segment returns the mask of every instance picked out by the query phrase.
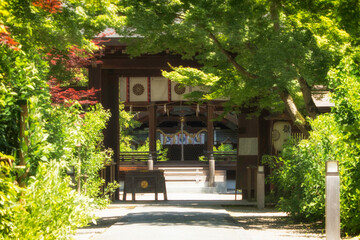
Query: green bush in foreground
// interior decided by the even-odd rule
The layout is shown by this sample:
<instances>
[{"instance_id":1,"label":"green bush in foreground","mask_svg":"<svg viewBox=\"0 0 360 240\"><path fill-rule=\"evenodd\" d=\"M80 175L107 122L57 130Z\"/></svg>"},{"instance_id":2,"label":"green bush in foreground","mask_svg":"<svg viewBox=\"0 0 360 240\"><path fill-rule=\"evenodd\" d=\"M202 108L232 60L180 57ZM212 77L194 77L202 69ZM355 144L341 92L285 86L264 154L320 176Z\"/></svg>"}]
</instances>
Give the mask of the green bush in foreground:
<instances>
[{"instance_id":1,"label":"green bush in foreground","mask_svg":"<svg viewBox=\"0 0 360 240\"><path fill-rule=\"evenodd\" d=\"M13 210L12 223L11 231L9 235L3 235L3 239L42 239L46 240L55 239L66 239L79 227L87 225L90 220L93 219L92 212L96 207L92 199L78 193L71 188L69 177L64 176L64 164L53 161L49 163L40 163L36 176L32 177L27 188L23 190L20 201Z\"/></svg>"},{"instance_id":2,"label":"green bush in foreground","mask_svg":"<svg viewBox=\"0 0 360 240\"><path fill-rule=\"evenodd\" d=\"M13 226L13 218L14 208L17 204L20 192L20 188L14 184L15 177L12 176L11 173L12 168L11 168L10 164L14 159L10 156L5 155L0 152L0 238L10 232Z\"/></svg>"},{"instance_id":3,"label":"green bush in foreground","mask_svg":"<svg viewBox=\"0 0 360 240\"><path fill-rule=\"evenodd\" d=\"M276 185L279 198L278 206L282 210L290 213L293 218L300 221L308 221L323 220L325 216L325 162L330 159L339 161L341 188L341 226L344 232L350 234L360 234L360 129L360 69L358 63L360 59L360 54L356 52L351 55L345 57L336 69L331 72L330 76L334 90L332 97L335 104L332 114L318 116L315 120L311 122L312 130L309 138L298 142L289 142L282 152L280 158L265 158L264 162L268 163L274 170L270 177L272 182Z\"/></svg>"},{"instance_id":4,"label":"green bush in foreground","mask_svg":"<svg viewBox=\"0 0 360 240\"><path fill-rule=\"evenodd\" d=\"M105 186L106 192L102 192L100 188L105 181L99 177L98 173L102 168L111 155L111 150L105 149L102 142L103 136L102 132L110 115L100 105L89 107L86 111L80 106L74 105L68 108L61 106L48 106L37 98L29 98L28 105L29 115L26 119L27 130L25 134L28 140L27 145L23 144L23 149L26 165L17 170L9 166L1 168L0 191L0 221L3 225L0 229L0 239L66 239L76 228L86 225L92 218L91 213L95 208L106 206L109 202L108 194L112 194L107 190L116 188L118 184L112 184ZM75 182L81 178L81 188L77 187L66 174L70 167L74 167ZM18 164L14 157L14 165Z\"/></svg>"},{"instance_id":5,"label":"green bush in foreground","mask_svg":"<svg viewBox=\"0 0 360 240\"><path fill-rule=\"evenodd\" d=\"M277 194L280 198L278 204L279 208L284 211L289 212L292 218L299 221L305 220L312 221L318 220L324 218L325 184L325 161L329 159L333 159L333 153L330 146L335 143L331 139L331 133L334 123L331 116L323 115L312 123L312 127L314 128L309 139L302 140L298 143L294 141L288 142L282 152L280 157L268 159L264 161L274 169L271 179L277 187Z\"/></svg>"},{"instance_id":6,"label":"green bush in foreground","mask_svg":"<svg viewBox=\"0 0 360 240\"><path fill-rule=\"evenodd\" d=\"M271 180L277 186L277 194L279 198L278 206L281 210L289 213L291 217L298 221L309 221L324 220L325 214L325 162L328 160L338 160L339 162L341 185L341 226L344 231L351 234L360 233L360 228L359 224L360 218L360 172L359 149L347 140L348 135L343 135L334 119L334 115L322 115L312 122L313 130L309 139L302 140L298 143L290 142L281 153L281 157L277 158L266 159L265 162L270 164L274 169Z\"/></svg>"}]
</instances>

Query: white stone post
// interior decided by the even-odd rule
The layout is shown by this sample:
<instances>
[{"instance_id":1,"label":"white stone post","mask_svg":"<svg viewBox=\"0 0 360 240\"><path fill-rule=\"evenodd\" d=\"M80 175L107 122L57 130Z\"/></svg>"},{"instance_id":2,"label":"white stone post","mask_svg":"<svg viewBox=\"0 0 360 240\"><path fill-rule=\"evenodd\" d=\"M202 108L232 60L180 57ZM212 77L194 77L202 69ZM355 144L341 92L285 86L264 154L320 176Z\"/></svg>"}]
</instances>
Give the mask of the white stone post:
<instances>
[{"instance_id":1,"label":"white stone post","mask_svg":"<svg viewBox=\"0 0 360 240\"><path fill-rule=\"evenodd\" d=\"M338 161L327 161L326 164L326 190L325 188L326 196L325 204L326 210L326 221L325 225L326 227L326 240L340 240L340 181L338 165Z\"/></svg>"},{"instance_id":2,"label":"white stone post","mask_svg":"<svg viewBox=\"0 0 360 240\"><path fill-rule=\"evenodd\" d=\"M153 164L152 153L150 153L149 156L149 158L147 162L148 168L148 170L153 170Z\"/></svg>"},{"instance_id":3,"label":"white stone post","mask_svg":"<svg viewBox=\"0 0 360 240\"><path fill-rule=\"evenodd\" d=\"M257 201L257 205L258 209L264 209L265 207L265 183L264 170L264 166L258 166L257 177L257 185L256 189Z\"/></svg>"},{"instance_id":4,"label":"white stone post","mask_svg":"<svg viewBox=\"0 0 360 240\"><path fill-rule=\"evenodd\" d=\"M209 164L209 187L214 187L215 185L215 160L213 154L210 155Z\"/></svg>"}]
</instances>

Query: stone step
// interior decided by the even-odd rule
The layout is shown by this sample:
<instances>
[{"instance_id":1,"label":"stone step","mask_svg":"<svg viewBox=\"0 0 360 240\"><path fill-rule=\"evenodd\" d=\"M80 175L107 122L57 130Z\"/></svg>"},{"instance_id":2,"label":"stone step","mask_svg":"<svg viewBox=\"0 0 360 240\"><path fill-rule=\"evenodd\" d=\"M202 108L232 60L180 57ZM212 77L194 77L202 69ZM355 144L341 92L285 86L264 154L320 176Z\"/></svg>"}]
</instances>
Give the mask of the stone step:
<instances>
[{"instance_id":1,"label":"stone step","mask_svg":"<svg viewBox=\"0 0 360 240\"><path fill-rule=\"evenodd\" d=\"M207 182L201 182L197 183L193 182L166 182L166 186L168 194L169 193L224 193L227 191L226 186L226 182L225 184L217 183L216 182L215 187L209 187Z\"/></svg>"},{"instance_id":2,"label":"stone step","mask_svg":"<svg viewBox=\"0 0 360 240\"><path fill-rule=\"evenodd\" d=\"M203 167L159 167L156 169L163 170L165 172L181 171L188 172L199 172L207 170L209 168Z\"/></svg>"},{"instance_id":3,"label":"stone step","mask_svg":"<svg viewBox=\"0 0 360 240\"><path fill-rule=\"evenodd\" d=\"M215 170L215 187L208 187L208 166L164 166L162 167L160 166L156 168L164 171L164 174L166 183L167 191L177 193L183 192L192 193L205 193L226 192L226 170Z\"/></svg>"},{"instance_id":4,"label":"stone step","mask_svg":"<svg viewBox=\"0 0 360 240\"><path fill-rule=\"evenodd\" d=\"M205 182L207 180L207 176L181 176L175 175L177 176L165 176L165 180L168 181L175 181L179 182L186 181Z\"/></svg>"}]
</instances>

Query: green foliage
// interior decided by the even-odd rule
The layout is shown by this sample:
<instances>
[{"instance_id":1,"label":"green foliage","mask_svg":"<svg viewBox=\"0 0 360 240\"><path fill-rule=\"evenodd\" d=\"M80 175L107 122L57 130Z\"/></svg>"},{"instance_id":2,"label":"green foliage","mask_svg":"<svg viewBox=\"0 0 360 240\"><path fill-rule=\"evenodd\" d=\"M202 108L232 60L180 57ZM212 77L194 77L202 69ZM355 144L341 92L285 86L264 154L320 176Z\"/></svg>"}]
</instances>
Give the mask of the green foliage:
<instances>
[{"instance_id":1,"label":"green foliage","mask_svg":"<svg viewBox=\"0 0 360 240\"><path fill-rule=\"evenodd\" d=\"M293 218L300 221L308 221L323 220L325 215L325 162L328 160L338 160L340 165L341 191L341 222L343 230L348 233L358 233L360 230L358 225L360 210L359 204L360 200L359 190L360 182L360 171L359 150L356 146L359 143L349 142L347 133L342 132L341 127L336 121L333 115L322 115L312 122L313 130L309 139L303 140L298 143L290 142L284 149L279 158L269 158L263 162L274 169L273 173L270 179L276 186L277 194L280 199L277 206L282 210L290 213Z\"/></svg>"},{"instance_id":2,"label":"green foliage","mask_svg":"<svg viewBox=\"0 0 360 240\"><path fill-rule=\"evenodd\" d=\"M77 227L82 226L90 220L89 213L96 205L103 204L108 201L104 195L108 195L118 185L114 184L107 185L105 194L100 192L100 186L104 183L97 174L111 156L111 150L104 149L102 132L109 117L109 113L99 106L83 109L77 103L69 108L62 106L52 106L47 82L55 76L66 77L61 72L65 66L56 69L54 61L71 52L74 46L81 52L91 54L99 48L93 43L93 38L105 29L121 22L117 6L110 0L99 1L87 0L40 1L6 0L0 2L0 143L1 161L5 154L13 156L14 165L20 164L19 151L24 155L25 169L14 170L8 166L1 166L0 191L0 228L3 239L63 239ZM73 192L69 178L65 176L66 169L72 166L75 168L76 179L81 179L81 194ZM20 114L22 110L25 116L25 127L24 136L20 139ZM52 3L47 7L42 7L48 2ZM64 82L66 78L58 80ZM18 187L18 182L23 188ZM27 108L28 114L24 113ZM54 8L58 4L59 8Z\"/></svg>"},{"instance_id":3,"label":"green foliage","mask_svg":"<svg viewBox=\"0 0 360 240\"><path fill-rule=\"evenodd\" d=\"M156 143L156 147L158 155L157 156L157 161L167 161L168 159L167 155L168 151L168 149L167 148L163 148L163 145L162 145L160 140L157 140ZM150 148L149 145L149 139L147 138L144 144L138 147L136 150L132 150L132 151L137 152L148 152Z\"/></svg>"},{"instance_id":4,"label":"green foliage","mask_svg":"<svg viewBox=\"0 0 360 240\"><path fill-rule=\"evenodd\" d=\"M214 145L213 150L214 151L234 151L234 150L231 144L222 144L216 148Z\"/></svg>"},{"instance_id":5,"label":"green foliage","mask_svg":"<svg viewBox=\"0 0 360 240\"><path fill-rule=\"evenodd\" d=\"M130 132L133 129L139 126L140 126L140 122L139 122L134 119L135 115L134 113L125 111L124 109L124 105L120 103L119 110L120 114L119 115L120 136L120 151L127 152L129 152L133 150L131 147L131 142L133 139L133 137Z\"/></svg>"},{"instance_id":6,"label":"green foliage","mask_svg":"<svg viewBox=\"0 0 360 240\"><path fill-rule=\"evenodd\" d=\"M341 225L343 230L347 233L354 234L359 233L360 229L358 223L360 220L360 189L359 132L358 128L352 126L357 126L360 112L357 107L360 87L356 69L358 67L345 56L342 67L334 70L332 77L333 86L336 86L333 96L336 106L333 114L319 116L317 119L311 122L313 130L309 139L302 140L299 142L289 142L281 154L280 158L270 158L264 159L264 162L274 169L270 179L276 186L277 194L280 199L278 203L279 208L284 211L289 212L294 219L304 221L312 221L324 219L325 209L325 162L328 160L338 160L340 168L341 190Z\"/></svg>"},{"instance_id":7,"label":"green foliage","mask_svg":"<svg viewBox=\"0 0 360 240\"><path fill-rule=\"evenodd\" d=\"M213 146L213 149L214 153L218 151L223 152L231 151L235 151L232 146L231 144L221 144L221 145L217 147L215 146ZM199 161L208 161L208 157L204 156L199 156Z\"/></svg>"},{"instance_id":8,"label":"green foliage","mask_svg":"<svg viewBox=\"0 0 360 240\"><path fill-rule=\"evenodd\" d=\"M263 162L274 169L271 180L275 185L277 189L277 193L280 198L278 205L282 211L289 212L292 217L299 221L312 221L324 219L325 187L325 162L328 160L337 159L337 153L334 147L339 145L338 130L332 115L322 115L312 122L312 126L314 130L310 133L310 138L299 142L289 141L283 150L280 158L268 158Z\"/></svg>"},{"instance_id":9,"label":"green foliage","mask_svg":"<svg viewBox=\"0 0 360 240\"><path fill-rule=\"evenodd\" d=\"M9 163L14 160L11 156L7 156L1 153L0 154L0 239L1 239L11 232L11 231L14 226L14 220L15 208L18 204L18 200L21 190L21 188L14 184L15 178L11 172L11 167Z\"/></svg>"},{"instance_id":10,"label":"green foliage","mask_svg":"<svg viewBox=\"0 0 360 240\"><path fill-rule=\"evenodd\" d=\"M71 183L69 177L64 177L65 163L52 161L46 164L40 164L36 176L31 179L28 186L21 197L23 203L14 210L13 221L13 228L7 239L63 239L67 239L69 234L73 233L76 228L86 225L93 217L91 212L95 209L95 205L92 199L77 193L70 187Z\"/></svg>"},{"instance_id":11,"label":"green foliage","mask_svg":"<svg viewBox=\"0 0 360 240\"><path fill-rule=\"evenodd\" d=\"M120 126L120 151L125 152L149 152L149 139L147 138L144 144L135 149L131 146L131 142L135 138L131 135L131 131L135 128L140 126L140 122L136 121L134 118L136 114L124 110L124 106L122 104L119 106L120 114L119 118ZM159 139L156 143L156 148L159 155L158 154L157 160L160 161L167 161L168 159L167 155L168 149L164 148L163 147Z\"/></svg>"},{"instance_id":12,"label":"green foliage","mask_svg":"<svg viewBox=\"0 0 360 240\"><path fill-rule=\"evenodd\" d=\"M20 106L26 103L28 99L35 95L41 98L45 97L49 95L46 91L47 87L46 83L42 80L46 73L46 65L33 51L28 54L10 49L5 46L0 44L0 151L9 155L13 155L19 147L18 137L19 127Z\"/></svg>"},{"instance_id":13,"label":"green foliage","mask_svg":"<svg viewBox=\"0 0 360 240\"><path fill-rule=\"evenodd\" d=\"M99 176L99 172L107 162L111 161L112 149L105 149L102 142L103 138L103 131L110 116L109 111L104 110L101 105L91 106L85 112L79 104L74 104L70 107L60 106L55 106L49 114L46 127L48 135L47 142L51 144L52 151L49 154L49 159L55 159L59 161L66 161L68 166L74 167L76 179L81 178L83 182L81 185L84 192L86 188L86 194L91 197L96 198L101 196L100 191L103 181ZM86 182L83 181L86 176Z\"/></svg>"},{"instance_id":14,"label":"green foliage","mask_svg":"<svg viewBox=\"0 0 360 240\"><path fill-rule=\"evenodd\" d=\"M332 98L336 106L333 110L335 116L335 120L339 126L342 139L342 146L338 150L338 158L341 162L341 167L340 171L342 184L341 203L342 215L341 213L343 228L350 233L360 233L360 228L358 223L360 220L360 146L360 133L359 129L360 123L360 71L359 67L360 53L358 48L354 48L351 54L345 56L337 68L334 68L330 75L331 80L334 90Z\"/></svg>"},{"instance_id":15,"label":"green foliage","mask_svg":"<svg viewBox=\"0 0 360 240\"><path fill-rule=\"evenodd\" d=\"M188 68L183 66L172 68L173 72L163 72L163 75L186 85L203 86L203 90L192 94L191 97L197 99L212 99L222 97L230 98L230 103L245 107L254 107L275 112L283 111L284 104L278 94L278 90L289 90L299 110L306 114L304 106L304 101L298 81L300 76L304 78L310 87L317 85L327 85L326 72L339 61L344 46L349 42L348 34L342 30L334 10L340 4L327 1L306 2L298 1L284 1L280 4L276 1L215 1L201 0L196 2L187 0L173 1L165 1L161 0L149 1L126 0L118 3L125 17L124 25L115 29L129 45L127 53L136 56L145 53L157 53L167 50L173 53L181 54L182 58L193 59L204 66L200 69Z\"/></svg>"},{"instance_id":16,"label":"green foliage","mask_svg":"<svg viewBox=\"0 0 360 240\"><path fill-rule=\"evenodd\" d=\"M89 213L96 207L105 206L109 201L109 196L119 185L112 183L106 186L105 193L101 193L100 188L105 181L99 177L99 172L110 158L112 151L104 149L102 142L103 136L102 132L110 115L108 111L104 110L100 105L89 107L85 112L79 104L74 104L70 107L60 106L51 106L35 96L27 100L28 114L26 121L26 134L27 144L22 144L21 149L25 152L26 172L11 173L11 172L2 173L5 177L1 179L1 194L7 197L2 199L7 202L0 205L1 209L3 226L2 233L10 239L63 239L76 228L84 225L90 220ZM76 194L71 187L70 178L64 174L72 165L75 170L75 179L81 179L81 192ZM20 203L18 200L19 196L16 192L19 188L13 183L18 175L26 177L22 182L26 184Z\"/></svg>"},{"instance_id":17,"label":"green foliage","mask_svg":"<svg viewBox=\"0 0 360 240\"><path fill-rule=\"evenodd\" d=\"M360 89L360 70L359 66L360 56L360 49L357 48L352 50L349 55L345 55L340 64L335 68L333 68L329 75L332 81L332 87L335 88L335 92L332 95L332 99L335 101L336 107L334 110L336 119L341 125L344 131L350 133L351 137L358 138L360 135L360 103L359 94L358 90Z\"/></svg>"}]
</instances>

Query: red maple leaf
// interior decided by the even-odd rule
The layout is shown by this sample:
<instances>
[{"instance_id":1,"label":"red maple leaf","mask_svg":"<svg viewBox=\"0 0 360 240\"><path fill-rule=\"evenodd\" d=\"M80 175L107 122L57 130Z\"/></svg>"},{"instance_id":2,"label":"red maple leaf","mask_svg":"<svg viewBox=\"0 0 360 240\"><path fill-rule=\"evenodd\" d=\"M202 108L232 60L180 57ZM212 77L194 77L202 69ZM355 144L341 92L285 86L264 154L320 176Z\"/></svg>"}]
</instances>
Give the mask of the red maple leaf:
<instances>
[{"instance_id":1,"label":"red maple leaf","mask_svg":"<svg viewBox=\"0 0 360 240\"><path fill-rule=\"evenodd\" d=\"M53 79L49 81L51 98L54 105L55 104L64 104L67 106L71 105L74 101L78 101L80 104L85 105L94 105L98 103L96 94L101 90L99 89L95 89L93 88L85 90L76 90L73 88L63 88L61 87L57 84L55 79Z\"/></svg>"},{"instance_id":2,"label":"red maple leaf","mask_svg":"<svg viewBox=\"0 0 360 240\"><path fill-rule=\"evenodd\" d=\"M40 8L45 9L43 10L47 11L52 14L63 11L62 10L61 0L33 0L32 5L33 5Z\"/></svg>"},{"instance_id":3,"label":"red maple leaf","mask_svg":"<svg viewBox=\"0 0 360 240\"><path fill-rule=\"evenodd\" d=\"M9 29L8 27L1 24L0 25L0 44L5 45L6 45L10 48L16 50L14 51L18 51L20 49L17 47L19 44L19 43L15 41L11 36L10 38L10 32L7 30Z\"/></svg>"}]
</instances>

